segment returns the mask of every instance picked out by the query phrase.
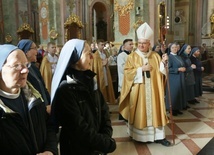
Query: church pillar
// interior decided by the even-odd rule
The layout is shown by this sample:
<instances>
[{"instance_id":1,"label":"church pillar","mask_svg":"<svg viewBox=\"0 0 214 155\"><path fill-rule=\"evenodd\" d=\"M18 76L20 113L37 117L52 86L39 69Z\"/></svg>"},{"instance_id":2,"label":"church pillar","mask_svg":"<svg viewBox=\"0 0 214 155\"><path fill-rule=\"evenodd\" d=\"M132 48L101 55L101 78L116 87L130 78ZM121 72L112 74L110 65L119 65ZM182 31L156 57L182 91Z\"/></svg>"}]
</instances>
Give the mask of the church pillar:
<instances>
[{"instance_id":1,"label":"church pillar","mask_svg":"<svg viewBox=\"0 0 214 155\"><path fill-rule=\"evenodd\" d=\"M201 39L202 29L202 25L203 21L200 20L203 19L203 10L204 8L200 6L203 6L202 2L203 4L202 0L197 0L196 3L196 5L195 10L191 11L193 12L191 13L194 20L193 21L190 25L194 26L194 38L193 42L196 43L193 45L198 46L201 45ZM190 44L192 45L194 44Z\"/></svg>"},{"instance_id":2,"label":"church pillar","mask_svg":"<svg viewBox=\"0 0 214 155\"><path fill-rule=\"evenodd\" d=\"M174 21L175 15L174 17L175 11L175 0L166 0L167 12L167 16L169 16L169 26L166 36L166 45L167 45L172 42L174 41L174 29L173 24L174 26Z\"/></svg>"},{"instance_id":3,"label":"church pillar","mask_svg":"<svg viewBox=\"0 0 214 155\"><path fill-rule=\"evenodd\" d=\"M207 23L208 21L207 26L208 34L212 33L211 32L211 28L210 17L212 14L214 9L214 5L213 1L208 0L207 13Z\"/></svg>"},{"instance_id":4,"label":"church pillar","mask_svg":"<svg viewBox=\"0 0 214 155\"><path fill-rule=\"evenodd\" d=\"M60 43L62 47L63 46L65 42L65 36L64 38L65 32L65 30L64 25L66 17L65 19L66 12L66 8L65 10L66 6L65 1L64 0L60 0L59 4L60 6L60 11L59 9L60 16L60 20L61 18L60 22L59 26L60 25L59 31L61 43L60 41L59 45Z\"/></svg>"},{"instance_id":5,"label":"church pillar","mask_svg":"<svg viewBox=\"0 0 214 155\"><path fill-rule=\"evenodd\" d=\"M202 20L204 17L205 21L203 21L202 32L201 43L206 43L207 46L210 47L214 46L214 39L212 39L210 35L211 35L211 26L210 17L214 12L213 13L214 9L214 3L212 1L208 0L203 0L203 9L206 11L203 11L203 15Z\"/></svg>"},{"instance_id":6,"label":"church pillar","mask_svg":"<svg viewBox=\"0 0 214 155\"><path fill-rule=\"evenodd\" d=\"M156 32L159 32L157 27L160 27L157 25L160 25L156 23L157 19L159 19L157 11L159 9L154 9L154 7L158 7L157 6L154 0L150 0L148 6L149 4L149 10L155 10L153 11L149 11L150 14L148 15L149 19L148 23L154 32L155 32L156 29ZM154 45L158 43L158 39L159 39L158 33L154 33L153 40L150 41L151 43L152 48Z\"/></svg>"},{"instance_id":7,"label":"church pillar","mask_svg":"<svg viewBox=\"0 0 214 155\"><path fill-rule=\"evenodd\" d=\"M207 33L208 35L207 28L207 24L210 24L206 22L208 22L207 19L207 15L208 11L207 10L208 4L208 0L198 0L201 1L202 5L202 18L201 16L202 22L202 37L204 37Z\"/></svg>"},{"instance_id":8,"label":"church pillar","mask_svg":"<svg viewBox=\"0 0 214 155\"><path fill-rule=\"evenodd\" d=\"M188 31L188 36L187 40L186 40L188 44L193 45L194 39L197 35L198 31L197 33L196 27L198 26L196 26L198 19L197 21L195 17L200 17L198 16L194 16L201 10L197 10L196 12L197 3L198 2L194 0L190 0L189 3L189 17L188 24L188 28L187 33Z\"/></svg>"}]
</instances>

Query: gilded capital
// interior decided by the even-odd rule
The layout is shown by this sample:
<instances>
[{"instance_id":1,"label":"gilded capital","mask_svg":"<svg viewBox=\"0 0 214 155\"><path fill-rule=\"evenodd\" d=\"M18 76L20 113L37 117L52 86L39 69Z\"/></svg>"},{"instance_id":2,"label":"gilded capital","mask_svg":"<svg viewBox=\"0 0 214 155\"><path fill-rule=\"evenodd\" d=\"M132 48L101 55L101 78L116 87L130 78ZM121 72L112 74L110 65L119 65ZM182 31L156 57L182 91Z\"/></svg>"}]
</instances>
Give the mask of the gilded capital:
<instances>
[{"instance_id":1,"label":"gilded capital","mask_svg":"<svg viewBox=\"0 0 214 155\"><path fill-rule=\"evenodd\" d=\"M133 8L134 8L134 4L133 0L129 0L127 4L122 6L123 5L118 5L120 4L116 1L118 0L115 0L115 4L114 2L115 7L114 11L118 11L118 12L120 16L124 16L129 13L130 13Z\"/></svg>"}]
</instances>

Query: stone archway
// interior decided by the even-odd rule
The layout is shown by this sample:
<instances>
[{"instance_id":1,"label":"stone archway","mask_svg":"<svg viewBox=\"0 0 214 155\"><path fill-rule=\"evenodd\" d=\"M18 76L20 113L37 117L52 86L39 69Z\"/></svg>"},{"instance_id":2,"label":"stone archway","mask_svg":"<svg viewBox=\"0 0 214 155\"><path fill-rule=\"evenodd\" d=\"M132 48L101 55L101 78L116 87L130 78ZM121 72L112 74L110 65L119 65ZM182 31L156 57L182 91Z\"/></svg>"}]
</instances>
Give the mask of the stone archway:
<instances>
[{"instance_id":1,"label":"stone archway","mask_svg":"<svg viewBox=\"0 0 214 155\"><path fill-rule=\"evenodd\" d=\"M101 39L107 40L107 12L106 8L104 4L100 2L97 2L93 5L92 10L92 35L94 39L94 40Z\"/></svg>"},{"instance_id":2,"label":"stone archway","mask_svg":"<svg viewBox=\"0 0 214 155\"><path fill-rule=\"evenodd\" d=\"M107 41L113 41L114 36L113 29L113 18L114 20L113 13L114 13L113 8L113 4L114 4L112 0L108 1L102 0L92 0L88 3L89 7L89 34L88 36L90 41L93 42L97 40L98 39L102 39L102 38ZM99 31L97 34L97 26L102 29L101 27L103 27L107 30L103 31ZM103 36L105 37L102 37ZM97 38L98 37L100 38Z\"/></svg>"}]
</instances>

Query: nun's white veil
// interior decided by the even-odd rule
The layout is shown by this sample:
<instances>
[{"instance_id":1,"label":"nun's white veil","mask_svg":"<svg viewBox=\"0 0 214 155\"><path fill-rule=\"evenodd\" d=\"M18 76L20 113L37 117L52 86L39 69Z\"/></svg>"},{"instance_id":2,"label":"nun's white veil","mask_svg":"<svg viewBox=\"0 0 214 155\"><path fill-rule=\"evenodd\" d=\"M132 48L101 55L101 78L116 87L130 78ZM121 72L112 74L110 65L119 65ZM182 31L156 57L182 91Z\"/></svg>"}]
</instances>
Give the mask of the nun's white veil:
<instances>
[{"instance_id":1,"label":"nun's white veil","mask_svg":"<svg viewBox=\"0 0 214 155\"><path fill-rule=\"evenodd\" d=\"M56 91L60 83L65 71L67 67L74 50L76 48L77 51L82 51L84 47L84 40L77 39L73 39L66 42L61 51L60 54L57 64L55 72L53 76L51 88L51 104L55 96Z\"/></svg>"}]
</instances>

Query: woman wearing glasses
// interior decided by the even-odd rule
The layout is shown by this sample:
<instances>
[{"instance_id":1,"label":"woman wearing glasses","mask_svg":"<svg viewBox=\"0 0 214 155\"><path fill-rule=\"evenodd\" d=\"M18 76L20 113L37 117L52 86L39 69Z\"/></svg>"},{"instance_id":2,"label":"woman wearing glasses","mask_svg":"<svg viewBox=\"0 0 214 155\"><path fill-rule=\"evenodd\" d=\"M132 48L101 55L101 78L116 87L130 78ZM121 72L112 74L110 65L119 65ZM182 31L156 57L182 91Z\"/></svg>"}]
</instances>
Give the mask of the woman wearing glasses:
<instances>
[{"instance_id":1,"label":"woman wearing glasses","mask_svg":"<svg viewBox=\"0 0 214 155\"><path fill-rule=\"evenodd\" d=\"M41 93L42 97L47 108L47 112L50 113L50 95L47 89L46 89L44 81L40 72L38 68L35 64L35 63L37 60L37 49L36 44L32 41L28 39L24 39L20 40L17 46L25 53L28 60L31 64L31 67L29 69L29 73L27 79L36 89L37 90Z\"/></svg>"},{"instance_id":2,"label":"woman wearing glasses","mask_svg":"<svg viewBox=\"0 0 214 155\"><path fill-rule=\"evenodd\" d=\"M13 154L20 155L34 155L38 154L43 155L50 155L57 154L57 147L56 136L54 131L49 123L45 105L44 106L43 100L40 94L31 84L27 82L27 78L29 70L30 64L22 50L15 46L7 44L8 45L0 45L0 111L0 155L9 155Z\"/></svg>"}]
</instances>

